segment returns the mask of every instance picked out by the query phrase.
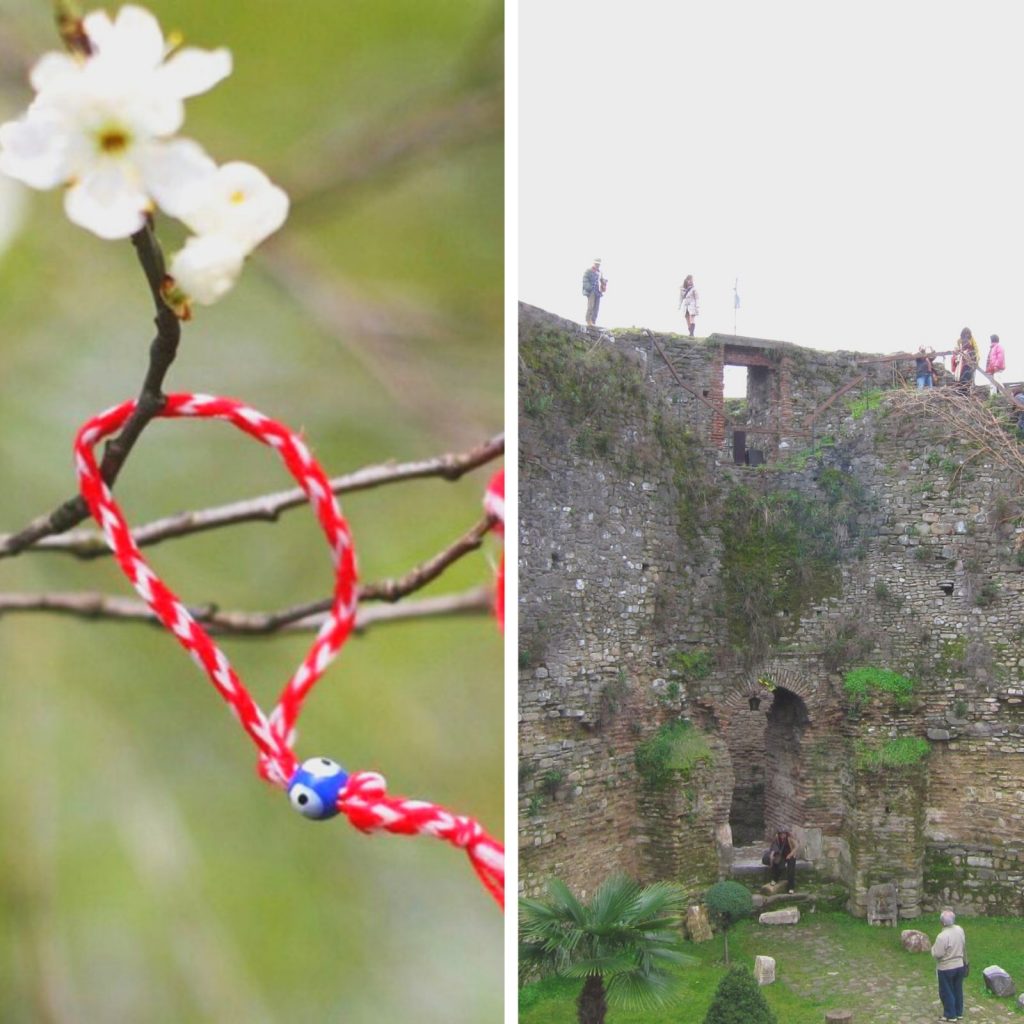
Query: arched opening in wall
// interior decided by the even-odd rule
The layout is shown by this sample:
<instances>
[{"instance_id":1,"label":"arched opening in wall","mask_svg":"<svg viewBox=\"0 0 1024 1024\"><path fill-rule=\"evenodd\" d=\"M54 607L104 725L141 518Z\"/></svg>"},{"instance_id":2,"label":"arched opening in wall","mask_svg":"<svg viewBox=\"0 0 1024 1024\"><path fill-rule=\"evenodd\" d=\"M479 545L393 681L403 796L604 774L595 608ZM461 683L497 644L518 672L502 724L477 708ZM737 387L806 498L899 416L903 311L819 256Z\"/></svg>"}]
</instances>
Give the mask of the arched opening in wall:
<instances>
[{"instance_id":1,"label":"arched opening in wall","mask_svg":"<svg viewBox=\"0 0 1024 1024\"><path fill-rule=\"evenodd\" d=\"M780 685L773 690L750 700L745 708L734 715L725 733L734 767L734 786L729 818L734 847L761 843L778 829L802 825L804 818L802 739L809 721L806 705L799 695Z\"/></svg>"}]
</instances>

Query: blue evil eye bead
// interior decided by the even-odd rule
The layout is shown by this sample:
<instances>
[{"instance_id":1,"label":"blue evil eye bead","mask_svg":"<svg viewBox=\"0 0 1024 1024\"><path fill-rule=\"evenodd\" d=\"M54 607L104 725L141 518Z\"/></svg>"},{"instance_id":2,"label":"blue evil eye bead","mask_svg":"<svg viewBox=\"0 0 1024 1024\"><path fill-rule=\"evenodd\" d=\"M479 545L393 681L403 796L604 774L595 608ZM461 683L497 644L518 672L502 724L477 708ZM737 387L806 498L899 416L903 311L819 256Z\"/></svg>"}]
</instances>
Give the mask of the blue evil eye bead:
<instances>
[{"instance_id":1,"label":"blue evil eye bead","mask_svg":"<svg viewBox=\"0 0 1024 1024\"><path fill-rule=\"evenodd\" d=\"M289 799L292 807L305 817L316 820L328 819L338 813L337 801L338 795L347 783L348 775L339 764L325 757L317 757L305 760L291 778L288 788Z\"/></svg>"}]
</instances>

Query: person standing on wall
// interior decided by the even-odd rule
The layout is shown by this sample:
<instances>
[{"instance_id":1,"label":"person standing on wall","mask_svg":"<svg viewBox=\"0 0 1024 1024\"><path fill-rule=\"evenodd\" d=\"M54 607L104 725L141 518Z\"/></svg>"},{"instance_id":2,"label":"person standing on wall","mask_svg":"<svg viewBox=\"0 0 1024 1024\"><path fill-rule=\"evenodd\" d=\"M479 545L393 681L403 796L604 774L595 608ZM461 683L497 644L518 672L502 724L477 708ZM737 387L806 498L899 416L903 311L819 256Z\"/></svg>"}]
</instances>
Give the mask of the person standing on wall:
<instances>
[{"instance_id":1,"label":"person standing on wall","mask_svg":"<svg viewBox=\"0 0 1024 1024\"><path fill-rule=\"evenodd\" d=\"M933 353L930 350L926 351L925 347L921 346L917 351L915 363L916 379L917 389L932 388L934 382L934 370L931 357Z\"/></svg>"},{"instance_id":2,"label":"person standing on wall","mask_svg":"<svg viewBox=\"0 0 1024 1024\"><path fill-rule=\"evenodd\" d=\"M583 293L587 298L586 322L587 326L595 326L602 296L606 290L607 284L607 279L601 275L601 259L596 258L591 267L584 272L582 286Z\"/></svg>"},{"instance_id":3,"label":"person standing on wall","mask_svg":"<svg viewBox=\"0 0 1024 1024\"><path fill-rule=\"evenodd\" d=\"M963 980L967 971L966 940L963 928L955 924L955 912L947 909L940 914L942 929L932 946L931 953L936 962L939 993L943 1009L943 1019L949 1021L963 1019L964 1008L963 997Z\"/></svg>"},{"instance_id":4,"label":"person standing on wall","mask_svg":"<svg viewBox=\"0 0 1024 1024\"><path fill-rule=\"evenodd\" d=\"M998 373L1005 370L1005 353L1003 347L1000 342L998 335L994 334L990 336L990 348L987 356L986 367L986 373L994 378Z\"/></svg>"},{"instance_id":5,"label":"person standing on wall","mask_svg":"<svg viewBox=\"0 0 1024 1024\"><path fill-rule=\"evenodd\" d=\"M974 372L980 361L980 352L978 344L969 327L964 327L957 342L955 357L957 364L957 388L963 395L969 395L974 383Z\"/></svg>"},{"instance_id":6,"label":"person standing on wall","mask_svg":"<svg viewBox=\"0 0 1024 1024\"><path fill-rule=\"evenodd\" d=\"M694 286L692 275L687 275L679 290L679 308L684 310L690 338L694 336L696 318L699 314L698 301L698 294Z\"/></svg>"},{"instance_id":7,"label":"person standing on wall","mask_svg":"<svg viewBox=\"0 0 1024 1024\"><path fill-rule=\"evenodd\" d=\"M787 876L787 889L789 893L795 892L795 875L798 846L796 838L787 830L778 831L769 851L769 856L772 882L777 882L784 868Z\"/></svg>"}]
</instances>

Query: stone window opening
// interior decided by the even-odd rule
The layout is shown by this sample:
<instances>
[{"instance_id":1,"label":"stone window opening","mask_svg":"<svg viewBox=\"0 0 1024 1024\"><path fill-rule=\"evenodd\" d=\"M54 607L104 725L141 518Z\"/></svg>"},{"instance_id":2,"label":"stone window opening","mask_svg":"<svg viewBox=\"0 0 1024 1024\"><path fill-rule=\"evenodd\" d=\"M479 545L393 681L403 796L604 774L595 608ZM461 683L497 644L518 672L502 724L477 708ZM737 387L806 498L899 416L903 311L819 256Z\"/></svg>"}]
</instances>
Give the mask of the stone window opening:
<instances>
[{"instance_id":1,"label":"stone window opening","mask_svg":"<svg viewBox=\"0 0 1024 1024\"><path fill-rule=\"evenodd\" d=\"M951 582L945 582L938 585L946 596L952 596L954 589L954 584Z\"/></svg>"},{"instance_id":2,"label":"stone window opening","mask_svg":"<svg viewBox=\"0 0 1024 1024\"><path fill-rule=\"evenodd\" d=\"M723 354L722 377L723 408L730 427L734 464L755 467L766 462L766 453L778 444L778 382L768 349L738 345L726 345Z\"/></svg>"}]
</instances>

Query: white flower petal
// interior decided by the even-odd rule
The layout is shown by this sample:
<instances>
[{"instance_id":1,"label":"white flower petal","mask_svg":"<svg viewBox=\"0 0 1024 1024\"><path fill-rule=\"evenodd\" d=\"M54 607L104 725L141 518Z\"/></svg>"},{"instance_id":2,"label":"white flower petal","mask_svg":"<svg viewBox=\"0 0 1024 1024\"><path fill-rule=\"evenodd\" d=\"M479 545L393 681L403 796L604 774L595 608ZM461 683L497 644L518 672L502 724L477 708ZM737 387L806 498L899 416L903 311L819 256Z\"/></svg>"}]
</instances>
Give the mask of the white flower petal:
<instances>
[{"instance_id":1,"label":"white flower petal","mask_svg":"<svg viewBox=\"0 0 1024 1024\"><path fill-rule=\"evenodd\" d=\"M155 17L143 8L126 4L118 13L113 24L103 11L92 12L83 19L83 27L96 52L95 58L113 62L139 70L147 68L154 69L161 63L165 51L163 34Z\"/></svg>"},{"instance_id":2,"label":"white flower petal","mask_svg":"<svg viewBox=\"0 0 1024 1024\"><path fill-rule=\"evenodd\" d=\"M110 45L114 30L110 17L104 10L98 10L89 13L83 18L82 25L84 31L93 47L97 50L104 45Z\"/></svg>"},{"instance_id":3,"label":"white flower petal","mask_svg":"<svg viewBox=\"0 0 1024 1024\"><path fill-rule=\"evenodd\" d=\"M205 193L216 172L216 164L197 143L185 138L171 141L154 141L137 146L136 158L146 189L161 209L171 216L181 219L192 209Z\"/></svg>"},{"instance_id":4,"label":"white flower petal","mask_svg":"<svg viewBox=\"0 0 1024 1024\"><path fill-rule=\"evenodd\" d=\"M235 161L219 167L208 192L200 203L182 217L186 224L199 234L217 233L232 238L248 252L280 227L287 217L289 206L288 195L272 182L259 168L245 162Z\"/></svg>"},{"instance_id":5,"label":"white flower petal","mask_svg":"<svg viewBox=\"0 0 1024 1024\"><path fill-rule=\"evenodd\" d=\"M220 235L190 237L184 248L174 255L168 268L171 276L180 289L193 300L205 306L215 302L230 290L241 272L244 261L244 251L234 242Z\"/></svg>"},{"instance_id":6,"label":"white flower petal","mask_svg":"<svg viewBox=\"0 0 1024 1024\"><path fill-rule=\"evenodd\" d=\"M211 51L194 48L185 48L171 56L156 72L158 86L177 98L184 99L207 91L232 72L232 58L230 52L224 48Z\"/></svg>"},{"instance_id":7,"label":"white flower petal","mask_svg":"<svg viewBox=\"0 0 1024 1024\"><path fill-rule=\"evenodd\" d=\"M65 210L70 220L105 239L127 238L143 227L148 200L146 193L142 190L131 165L124 161L107 160L96 163L83 178L68 189L65 196Z\"/></svg>"},{"instance_id":8,"label":"white flower petal","mask_svg":"<svg viewBox=\"0 0 1024 1024\"><path fill-rule=\"evenodd\" d=\"M36 189L49 189L67 181L70 176L67 140L53 119L43 114L30 114L19 119L0 125L0 171Z\"/></svg>"},{"instance_id":9,"label":"white flower petal","mask_svg":"<svg viewBox=\"0 0 1024 1024\"><path fill-rule=\"evenodd\" d=\"M83 68L83 62L65 54L53 51L45 54L36 62L30 73L30 81L34 89L38 92L42 92L48 89L64 86L77 79Z\"/></svg>"}]
</instances>

